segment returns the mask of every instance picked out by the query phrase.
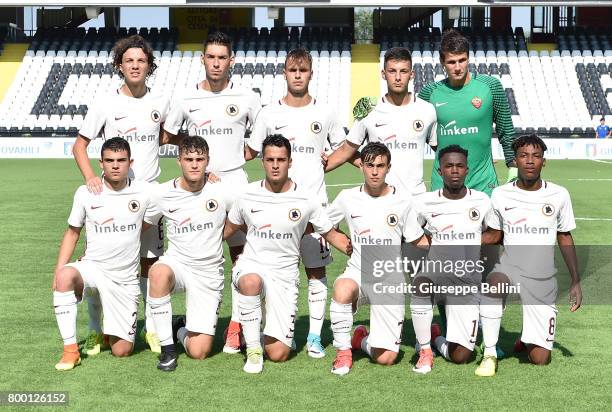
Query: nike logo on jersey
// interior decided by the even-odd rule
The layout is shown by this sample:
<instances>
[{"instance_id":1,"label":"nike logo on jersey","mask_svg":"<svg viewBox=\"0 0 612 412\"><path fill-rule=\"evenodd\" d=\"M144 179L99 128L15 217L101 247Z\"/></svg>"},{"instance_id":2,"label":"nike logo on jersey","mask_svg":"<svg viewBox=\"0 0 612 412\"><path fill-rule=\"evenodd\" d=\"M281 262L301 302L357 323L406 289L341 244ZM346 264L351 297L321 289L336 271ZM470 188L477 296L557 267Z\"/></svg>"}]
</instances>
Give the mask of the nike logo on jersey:
<instances>
[{"instance_id":1,"label":"nike logo on jersey","mask_svg":"<svg viewBox=\"0 0 612 412\"><path fill-rule=\"evenodd\" d=\"M512 210L512 209L516 209L516 207L505 207L505 211Z\"/></svg>"},{"instance_id":2,"label":"nike logo on jersey","mask_svg":"<svg viewBox=\"0 0 612 412\"><path fill-rule=\"evenodd\" d=\"M440 107L445 105L449 102L443 102L439 103L435 103L435 107Z\"/></svg>"},{"instance_id":3,"label":"nike logo on jersey","mask_svg":"<svg viewBox=\"0 0 612 412\"><path fill-rule=\"evenodd\" d=\"M316 295L321 293L325 291L320 290L322 291L311 292L310 294L312 295Z\"/></svg>"},{"instance_id":4,"label":"nike logo on jersey","mask_svg":"<svg viewBox=\"0 0 612 412\"><path fill-rule=\"evenodd\" d=\"M251 209L250 212L253 213L257 213L262 211L263 210L259 210Z\"/></svg>"},{"instance_id":5,"label":"nike logo on jersey","mask_svg":"<svg viewBox=\"0 0 612 412\"><path fill-rule=\"evenodd\" d=\"M127 117L128 116L115 116L115 121L119 121Z\"/></svg>"},{"instance_id":6,"label":"nike logo on jersey","mask_svg":"<svg viewBox=\"0 0 612 412\"><path fill-rule=\"evenodd\" d=\"M247 313L241 312L239 313L243 316L244 316L248 315L254 312L255 311L251 311L249 312L245 312Z\"/></svg>"},{"instance_id":7,"label":"nike logo on jersey","mask_svg":"<svg viewBox=\"0 0 612 412\"><path fill-rule=\"evenodd\" d=\"M350 215L351 219L359 218L363 216L359 215L354 215L352 214Z\"/></svg>"},{"instance_id":8,"label":"nike logo on jersey","mask_svg":"<svg viewBox=\"0 0 612 412\"><path fill-rule=\"evenodd\" d=\"M193 113L193 112L201 110L200 108L192 109L191 107L189 110L189 113Z\"/></svg>"},{"instance_id":9,"label":"nike logo on jersey","mask_svg":"<svg viewBox=\"0 0 612 412\"><path fill-rule=\"evenodd\" d=\"M375 127L381 127L387 125L386 123L375 123Z\"/></svg>"},{"instance_id":10,"label":"nike logo on jersey","mask_svg":"<svg viewBox=\"0 0 612 412\"><path fill-rule=\"evenodd\" d=\"M177 211L178 210L180 209L178 208L174 209L169 209L169 213L173 213Z\"/></svg>"},{"instance_id":11,"label":"nike logo on jersey","mask_svg":"<svg viewBox=\"0 0 612 412\"><path fill-rule=\"evenodd\" d=\"M90 208L92 209L90 210L94 210L102 207L104 206L93 206L93 204Z\"/></svg>"},{"instance_id":12,"label":"nike logo on jersey","mask_svg":"<svg viewBox=\"0 0 612 412\"><path fill-rule=\"evenodd\" d=\"M286 127L288 125L284 125L282 126L275 126L275 130L277 131L281 129Z\"/></svg>"},{"instance_id":13,"label":"nike logo on jersey","mask_svg":"<svg viewBox=\"0 0 612 412\"><path fill-rule=\"evenodd\" d=\"M441 215L441 213L432 213L431 217L434 218Z\"/></svg>"}]
</instances>

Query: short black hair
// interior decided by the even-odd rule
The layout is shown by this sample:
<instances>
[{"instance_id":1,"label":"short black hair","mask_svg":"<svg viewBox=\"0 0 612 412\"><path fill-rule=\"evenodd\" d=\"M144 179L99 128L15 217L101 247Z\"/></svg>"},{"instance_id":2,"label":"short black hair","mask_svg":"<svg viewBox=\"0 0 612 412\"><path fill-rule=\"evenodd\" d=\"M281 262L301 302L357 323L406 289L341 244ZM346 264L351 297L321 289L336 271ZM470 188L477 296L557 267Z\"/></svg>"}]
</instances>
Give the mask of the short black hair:
<instances>
[{"instance_id":1,"label":"short black hair","mask_svg":"<svg viewBox=\"0 0 612 412\"><path fill-rule=\"evenodd\" d=\"M514 140L512 144L512 149L515 155L517 154L519 148L526 146L532 146L539 147L543 153L548 149L545 143L538 135L534 134L529 135L523 135Z\"/></svg>"},{"instance_id":2,"label":"short black hair","mask_svg":"<svg viewBox=\"0 0 612 412\"><path fill-rule=\"evenodd\" d=\"M362 163L369 162L373 161L377 156L383 156L387 158L387 163L390 164L391 162L391 154L387 146L380 142L370 142L361 150L360 157Z\"/></svg>"},{"instance_id":3,"label":"short black hair","mask_svg":"<svg viewBox=\"0 0 612 412\"><path fill-rule=\"evenodd\" d=\"M266 146L283 147L287 150L288 158L291 158L291 145L288 139L283 136L284 135L278 134L267 135L262 144L262 149L261 153L263 158L265 151Z\"/></svg>"},{"instance_id":4,"label":"short black hair","mask_svg":"<svg viewBox=\"0 0 612 412\"><path fill-rule=\"evenodd\" d=\"M210 33L203 43L203 50L205 51L208 45L213 44L219 45L227 47L229 56L233 55L232 54L232 41L230 37L226 33L219 31L215 31L217 32Z\"/></svg>"},{"instance_id":5,"label":"short black hair","mask_svg":"<svg viewBox=\"0 0 612 412\"><path fill-rule=\"evenodd\" d=\"M444 62L445 57L446 53L455 54L469 53L470 46L469 41L465 36L458 31L454 29L449 29L442 34L440 46L440 58L441 62Z\"/></svg>"},{"instance_id":6,"label":"short black hair","mask_svg":"<svg viewBox=\"0 0 612 412\"><path fill-rule=\"evenodd\" d=\"M385 52L384 57L384 67L389 60L408 61L412 64L412 59L410 51L404 47L392 47Z\"/></svg>"},{"instance_id":7,"label":"short black hair","mask_svg":"<svg viewBox=\"0 0 612 412\"><path fill-rule=\"evenodd\" d=\"M310 53L306 48L302 47L298 47L289 51L286 56L285 61L285 69L289 62L307 62L310 68L312 68L312 57Z\"/></svg>"},{"instance_id":8,"label":"short black hair","mask_svg":"<svg viewBox=\"0 0 612 412\"><path fill-rule=\"evenodd\" d=\"M464 155L467 160L468 156L468 150L467 150L456 144L452 144L452 145L447 146L439 150L437 154L438 156L438 160L441 161L443 156L450 153L458 153Z\"/></svg>"},{"instance_id":9,"label":"short black hair","mask_svg":"<svg viewBox=\"0 0 612 412\"><path fill-rule=\"evenodd\" d=\"M105 150L110 150L116 152L127 151L129 160L131 157L131 151L129 143L124 139L120 137L114 137L104 141L101 148L101 159L103 159L103 154Z\"/></svg>"},{"instance_id":10,"label":"short black hair","mask_svg":"<svg viewBox=\"0 0 612 412\"><path fill-rule=\"evenodd\" d=\"M155 59L152 48L148 42L140 35L133 35L122 39L121 39L116 42L111 51L113 69L114 67L120 78L124 79L124 75L120 70L124 53L131 48L140 48L146 55L149 66L149 70L146 76L151 76L158 66L155 63Z\"/></svg>"},{"instance_id":11,"label":"short black hair","mask_svg":"<svg viewBox=\"0 0 612 412\"><path fill-rule=\"evenodd\" d=\"M605 117L603 117L599 120L601 121L605 121L606 120Z\"/></svg>"},{"instance_id":12,"label":"short black hair","mask_svg":"<svg viewBox=\"0 0 612 412\"><path fill-rule=\"evenodd\" d=\"M191 135L182 139L179 145L179 156L184 153L197 152L195 153L209 155L209 146L204 138L196 135Z\"/></svg>"}]
</instances>

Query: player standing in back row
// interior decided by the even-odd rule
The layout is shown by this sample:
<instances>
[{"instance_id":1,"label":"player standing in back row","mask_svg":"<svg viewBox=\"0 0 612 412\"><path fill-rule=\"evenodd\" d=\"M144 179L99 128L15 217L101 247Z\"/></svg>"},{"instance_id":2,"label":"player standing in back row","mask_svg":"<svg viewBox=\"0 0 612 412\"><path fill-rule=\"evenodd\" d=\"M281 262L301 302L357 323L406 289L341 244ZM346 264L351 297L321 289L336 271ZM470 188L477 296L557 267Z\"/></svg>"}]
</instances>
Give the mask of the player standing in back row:
<instances>
[{"instance_id":1,"label":"player standing in back row","mask_svg":"<svg viewBox=\"0 0 612 412\"><path fill-rule=\"evenodd\" d=\"M309 83L312 77L312 57L307 50L301 48L290 51L286 57L284 75L287 85L287 95L278 101L268 105L260 112L245 150L245 159L250 160L262 151L263 140L269 135L280 133L290 141L292 153L292 166L289 170L290 178L304 191L315 195L319 203L326 207L328 202L321 156L327 144L333 149L344 142L345 134L338 122L333 109L328 105L317 100L309 94ZM327 296L327 283L325 267L332 262L331 252L326 240L315 232L303 238L300 245L300 252L308 279L308 301L310 320L310 326L307 342L308 355L317 358L326 356L320 338L324 319Z\"/></svg>"},{"instance_id":2,"label":"player standing in back row","mask_svg":"<svg viewBox=\"0 0 612 412\"><path fill-rule=\"evenodd\" d=\"M423 160L426 143L435 148L436 144L436 110L432 105L420 99L416 99L407 89L413 75L411 54L407 49L398 47L387 50L384 57L384 66L380 76L387 82L388 91L373 109L370 105L368 97L359 101L354 111L356 119L343 145L328 158L325 171L329 172L355 156L359 147L365 142L380 142L389 148L395 165L389 172L386 181L402 192L409 194L419 194L427 191L423 181ZM367 106L360 110L365 102Z\"/></svg>"},{"instance_id":3,"label":"player standing in back row","mask_svg":"<svg viewBox=\"0 0 612 412\"><path fill-rule=\"evenodd\" d=\"M114 68L125 83L118 89L113 91L90 108L73 147L73 154L80 170L85 179L88 190L95 194L101 193L103 186L101 178L93 172L87 152L87 148L91 140L101 135L104 140L120 136L130 143L134 161L130 171L130 178L154 183L160 174L159 159L159 146L170 143L177 144L179 139L165 135L161 137L160 128L165 120L168 108L168 99L164 96L152 93L146 84L146 80L155 70L153 51L148 43L140 36L135 35L119 40L114 46L112 52ZM149 230L142 235L140 267L141 265L140 287L145 305L146 334L145 338L152 351L159 353L161 349L157 336L154 332L154 325L150 318L150 309L146 303L147 289L147 275L149 268L163 252L163 229L160 221L158 227ZM100 324L101 304L96 297L88 298L89 320L89 336L86 343L87 354L91 356L99 353L103 338Z\"/></svg>"},{"instance_id":4,"label":"player standing in back row","mask_svg":"<svg viewBox=\"0 0 612 412\"><path fill-rule=\"evenodd\" d=\"M506 164L509 168L509 178L517 176L511 144L514 139L514 130L507 99L503 87L498 79L490 76L476 73L472 74L468 71L469 53L469 41L457 31L451 29L443 34L440 49L440 62L444 67L448 77L443 80L426 84L419 94L420 98L431 103L435 106L438 124L437 137L438 148L441 149L452 144L458 144L470 153L468 161L469 172L465 183L467 187L484 192L490 196L492 191L497 185L497 176L494 168L491 150L492 124L496 125L496 132L503 149ZM436 157L431 174L431 191L443 188L443 181L438 173L439 161Z\"/></svg>"},{"instance_id":5,"label":"player standing in back row","mask_svg":"<svg viewBox=\"0 0 612 412\"><path fill-rule=\"evenodd\" d=\"M247 176L243 168L245 162L244 153L244 138L247 126L253 124L261 108L259 96L250 89L235 86L230 80L230 70L234 60L230 38L224 33L216 32L209 35L204 44L202 59L206 74L206 78L196 85L192 85L180 95L173 100L164 129L167 134L176 135L185 121L188 134L205 138L210 148L210 162L206 171L216 174L225 184L233 186L238 193L248 182ZM235 353L239 352L239 337L240 327L236 304L232 303L232 315L227 337L228 341L224 348L224 352ZM244 233L238 232L227 240L233 263L243 250L245 239ZM237 292L232 288L232 302L237 301Z\"/></svg>"}]
</instances>

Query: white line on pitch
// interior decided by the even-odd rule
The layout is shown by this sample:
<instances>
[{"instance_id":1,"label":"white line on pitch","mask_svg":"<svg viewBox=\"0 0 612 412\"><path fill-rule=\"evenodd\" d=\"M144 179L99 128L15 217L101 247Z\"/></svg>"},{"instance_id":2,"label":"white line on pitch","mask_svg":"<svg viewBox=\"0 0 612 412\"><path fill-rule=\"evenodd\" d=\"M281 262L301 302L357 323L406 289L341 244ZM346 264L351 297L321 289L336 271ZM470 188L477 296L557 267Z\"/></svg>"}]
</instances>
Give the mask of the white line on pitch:
<instances>
[{"instance_id":1,"label":"white line on pitch","mask_svg":"<svg viewBox=\"0 0 612 412\"><path fill-rule=\"evenodd\" d=\"M590 159L590 160L595 162L608 164L612 164L612 161L603 160L599 159Z\"/></svg>"},{"instance_id":2,"label":"white line on pitch","mask_svg":"<svg viewBox=\"0 0 612 412\"><path fill-rule=\"evenodd\" d=\"M612 221L612 218L603 218L585 217L576 217L575 220L592 221Z\"/></svg>"}]
</instances>

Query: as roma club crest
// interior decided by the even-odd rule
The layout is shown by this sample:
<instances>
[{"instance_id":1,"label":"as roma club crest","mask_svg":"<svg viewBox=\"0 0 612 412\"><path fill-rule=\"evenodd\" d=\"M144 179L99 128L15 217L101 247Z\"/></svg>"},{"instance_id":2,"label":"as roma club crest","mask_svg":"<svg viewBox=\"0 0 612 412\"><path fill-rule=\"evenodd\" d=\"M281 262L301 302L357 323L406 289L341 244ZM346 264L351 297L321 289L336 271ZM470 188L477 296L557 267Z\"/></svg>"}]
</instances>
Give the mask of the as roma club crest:
<instances>
[{"instance_id":1,"label":"as roma club crest","mask_svg":"<svg viewBox=\"0 0 612 412\"><path fill-rule=\"evenodd\" d=\"M471 103L476 109L480 109L480 108L482 104L482 99L478 98L480 97L475 96L471 101Z\"/></svg>"}]
</instances>

